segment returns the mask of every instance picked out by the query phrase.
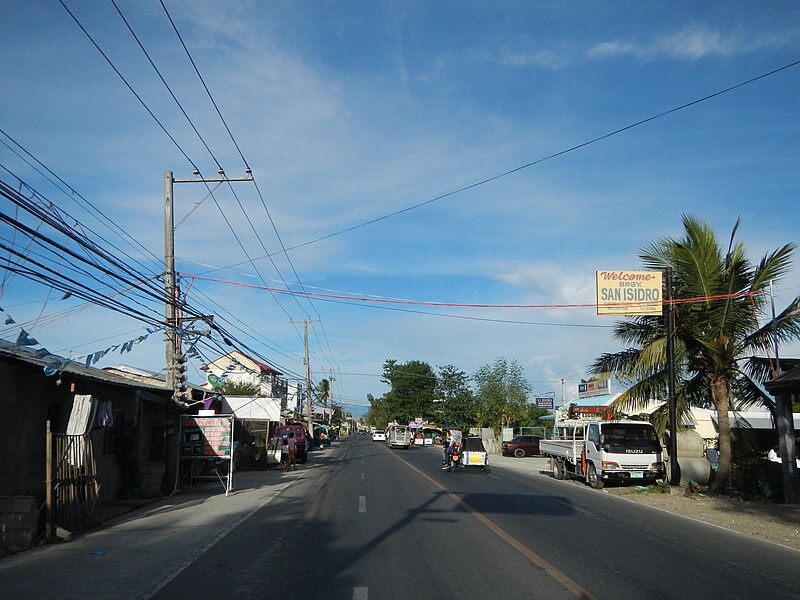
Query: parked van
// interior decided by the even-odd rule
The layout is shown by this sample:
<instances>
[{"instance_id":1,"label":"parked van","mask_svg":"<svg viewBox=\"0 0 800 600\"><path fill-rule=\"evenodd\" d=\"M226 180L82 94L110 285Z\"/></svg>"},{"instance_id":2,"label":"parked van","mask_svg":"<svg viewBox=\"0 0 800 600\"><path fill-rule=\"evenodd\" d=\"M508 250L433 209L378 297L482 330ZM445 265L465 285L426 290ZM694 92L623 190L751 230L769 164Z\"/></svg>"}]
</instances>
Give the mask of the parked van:
<instances>
[{"instance_id":1,"label":"parked van","mask_svg":"<svg viewBox=\"0 0 800 600\"><path fill-rule=\"evenodd\" d=\"M301 463L306 463L308 450L308 442L305 428L299 424L289 424L276 427L274 435L278 437L288 436L288 432L293 432L296 443L296 458Z\"/></svg>"}]
</instances>

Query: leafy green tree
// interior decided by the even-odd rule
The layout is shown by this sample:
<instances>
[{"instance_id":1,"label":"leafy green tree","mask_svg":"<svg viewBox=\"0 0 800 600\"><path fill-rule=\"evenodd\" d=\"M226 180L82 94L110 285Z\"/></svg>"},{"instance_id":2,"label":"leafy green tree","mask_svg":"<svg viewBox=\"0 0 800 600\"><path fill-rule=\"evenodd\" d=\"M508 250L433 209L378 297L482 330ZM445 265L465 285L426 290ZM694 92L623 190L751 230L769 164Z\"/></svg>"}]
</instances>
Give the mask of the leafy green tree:
<instances>
[{"instance_id":1,"label":"leafy green tree","mask_svg":"<svg viewBox=\"0 0 800 600\"><path fill-rule=\"evenodd\" d=\"M439 372L435 393L438 412L436 420L445 426L456 426L464 430L477 424L477 405L475 396L469 386L469 379L466 373L458 369L453 364L438 368Z\"/></svg>"},{"instance_id":2,"label":"leafy green tree","mask_svg":"<svg viewBox=\"0 0 800 600\"><path fill-rule=\"evenodd\" d=\"M528 403L526 410L521 417L518 423L513 424L514 428L527 427L543 427L552 428L552 421L546 422L540 420L542 417L550 415L550 411L537 408L535 404Z\"/></svg>"},{"instance_id":3,"label":"leafy green tree","mask_svg":"<svg viewBox=\"0 0 800 600\"><path fill-rule=\"evenodd\" d=\"M401 364L392 358L385 362L382 381L391 386L390 391L385 394L383 398L386 403L389 420L395 420L401 423L406 423L417 417L429 419L435 417L434 397L437 381L436 375L428 363L416 360Z\"/></svg>"},{"instance_id":4,"label":"leafy green tree","mask_svg":"<svg viewBox=\"0 0 800 600\"><path fill-rule=\"evenodd\" d=\"M484 365L472 376L475 384L478 409L478 425L499 428L509 427L514 423L519 421L526 412L528 404L528 396L531 391L531 385L524 379L522 367L513 359L509 362L503 357L498 357L492 365Z\"/></svg>"},{"instance_id":5,"label":"leafy green tree","mask_svg":"<svg viewBox=\"0 0 800 600\"><path fill-rule=\"evenodd\" d=\"M383 398L374 398L373 394L368 394L367 397L370 407L364 417L366 424L371 427L384 428L388 423L390 421L387 401Z\"/></svg>"},{"instance_id":6,"label":"leafy green tree","mask_svg":"<svg viewBox=\"0 0 800 600\"><path fill-rule=\"evenodd\" d=\"M255 383L248 383L225 381L216 391L223 395L230 396L257 397L260 393L260 385Z\"/></svg>"},{"instance_id":7,"label":"leafy green tree","mask_svg":"<svg viewBox=\"0 0 800 600\"><path fill-rule=\"evenodd\" d=\"M722 248L711 229L694 218L683 215L684 234L680 239L665 238L646 247L640 254L646 268L660 270L672 266L675 330L676 390L679 414L692 406L712 406L717 410L719 430L719 465L712 487L712 492L721 493L726 488L731 470L731 438L728 410L760 402L774 408L771 399L762 392L761 384L770 377L766 359L754 356L776 341L797 340L800 336L800 296L796 297L776 318L774 325L767 318L761 327L756 315L764 314L768 296L762 292L772 280L779 280L790 268L794 244L786 244L762 258L756 266L751 263L742 244L734 241L739 222L733 228L727 249ZM613 338L631 346L627 350L598 357L590 369L593 374L613 374L621 381L632 385L618 400L615 407L627 412L639 412L650 399L667 397L667 365L665 321L663 317L642 316L629 318L616 324Z\"/></svg>"}]
</instances>

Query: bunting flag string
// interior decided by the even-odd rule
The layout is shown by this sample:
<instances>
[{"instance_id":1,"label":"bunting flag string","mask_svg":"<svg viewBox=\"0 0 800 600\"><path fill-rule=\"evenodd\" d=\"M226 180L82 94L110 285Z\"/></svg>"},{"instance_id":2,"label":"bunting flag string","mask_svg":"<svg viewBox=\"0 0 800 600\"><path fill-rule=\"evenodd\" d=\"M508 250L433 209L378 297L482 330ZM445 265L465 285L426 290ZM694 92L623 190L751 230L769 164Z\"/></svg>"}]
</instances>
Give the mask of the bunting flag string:
<instances>
[{"instance_id":1,"label":"bunting flag string","mask_svg":"<svg viewBox=\"0 0 800 600\"><path fill-rule=\"evenodd\" d=\"M39 344L39 342L28 334L24 329L21 329L20 333L16 341L16 346L20 347L23 346L34 346Z\"/></svg>"},{"instance_id":2,"label":"bunting flag string","mask_svg":"<svg viewBox=\"0 0 800 600\"><path fill-rule=\"evenodd\" d=\"M160 328L146 328L147 333L122 343L114 345L108 348L87 355L83 357L85 366L88 367L96 363L107 354L114 352L119 349L121 355L132 351L134 345L142 344L150 335L164 329L163 327Z\"/></svg>"},{"instance_id":3,"label":"bunting flag string","mask_svg":"<svg viewBox=\"0 0 800 600\"><path fill-rule=\"evenodd\" d=\"M123 343L114 345L102 350L83 356L79 356L74 359L64 359L52 354L43 347L32 354L38 358L54 357L50 364L44 366L45 375L50 376L62 371L69 362L83 361L83 365L87 368L96 363L106 355L119 349L121 354L132 351L134 345L142 344L150 335L165 329L164 327L146 327L146 333ZM38 341L23 328L21 328L15 344L18 348L40 345ZM4 321L5 326L17 323L8 313ZM193 343L191 348L194 352L193 357L199 357ZM0 312L5 312L4 308L0 307Z\"/></svg>"}]
</instances>

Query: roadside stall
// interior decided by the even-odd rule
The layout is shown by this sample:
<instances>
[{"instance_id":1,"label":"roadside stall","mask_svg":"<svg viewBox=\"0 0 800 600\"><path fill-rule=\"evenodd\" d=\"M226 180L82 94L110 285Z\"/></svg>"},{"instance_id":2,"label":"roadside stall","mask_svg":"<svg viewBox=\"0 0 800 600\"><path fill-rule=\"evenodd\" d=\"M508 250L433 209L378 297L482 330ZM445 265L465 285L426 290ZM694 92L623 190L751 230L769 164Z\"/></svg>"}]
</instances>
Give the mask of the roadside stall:
<instances>
[{"instance_id":1,"label":"roadside stall","mask_svg":"<svg viewBox=\"0 0 800 600\"><path fill-rule=\"evenodd\" d=\"M425 446L430 446L436 444L441 444L442 436L442 429L435 425L427 424L422 426L422 433Z\"/></svg>"},{"instance_id":2,"label":"roadside stall","mask_svg":"<svg viewBox=\"0 0 800 600\"><path fill-rule=\"evenodd\" d=\"M233 415L235 419L234 439L236 449L234 460L236 468L244 469L249 468L266 468L273 464L278 464L280 457L280 451L276 453L274 449L270 449L268 444L270 429L280 421L280 399L268 397L227 396L222 399L222 411Z\"/></svg>"}]
</instances>

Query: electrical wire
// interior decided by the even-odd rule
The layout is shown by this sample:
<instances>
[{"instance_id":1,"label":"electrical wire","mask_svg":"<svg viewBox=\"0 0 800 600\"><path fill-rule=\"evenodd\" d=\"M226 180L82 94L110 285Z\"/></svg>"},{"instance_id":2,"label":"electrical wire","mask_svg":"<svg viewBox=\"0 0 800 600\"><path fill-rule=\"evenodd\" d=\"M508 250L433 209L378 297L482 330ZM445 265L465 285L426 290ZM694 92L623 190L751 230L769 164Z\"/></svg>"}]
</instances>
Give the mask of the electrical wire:
<instances>
[{"instance_id":1,"label":"electrical wire","mask_svg":"<svg viewBox=\"0 0 800 600\"><path fill-rule=\"evenodd\" d=\"M694 100L639 120L599 136L500 173L460 187L456 189L433 197L426 200L346 228L282 249L282 253L288 252L344 234L414 210L475 188L480 187L532 167L605 140L632 129L720 96L763 79L800 65L800 59L787 64ZM246 263L235 263L223 268L235 267ZM256 261L266 257L256 257Z\"/></svg>"},{"instance_id":2,"label":"electrical wire","mask_svg":"<svg viewBox=\"0 0 800 600\"><path fill-rule=\"evenodd\" d=\"M161 5L180 43L217 114L223 124L247 171L252 174L252 170L222 113L181 35L164 2L161 0ZM278 241L299 285L304 286L288 253L272 216L268 208L264 197L253 174L253 183L265 212L269 220ZM272 259L256 230L253 230L276 271L284 284L288 285L280 270ZM335 359L324 329L321 326L333 363ZM322 320L312 301L308 298L309 305L316 314L317 318ZM249 217L243 208L242 210L250 223ZM255 265L251 260L250 262L255 269ZM234 193L238 202L239 197ZM320 349L324 352L320 343Z\"/></svg>"}]
</instances>

